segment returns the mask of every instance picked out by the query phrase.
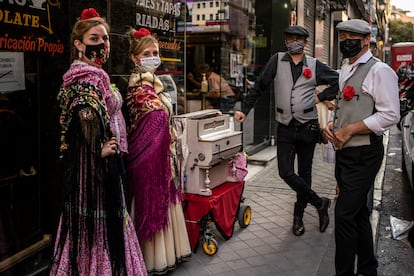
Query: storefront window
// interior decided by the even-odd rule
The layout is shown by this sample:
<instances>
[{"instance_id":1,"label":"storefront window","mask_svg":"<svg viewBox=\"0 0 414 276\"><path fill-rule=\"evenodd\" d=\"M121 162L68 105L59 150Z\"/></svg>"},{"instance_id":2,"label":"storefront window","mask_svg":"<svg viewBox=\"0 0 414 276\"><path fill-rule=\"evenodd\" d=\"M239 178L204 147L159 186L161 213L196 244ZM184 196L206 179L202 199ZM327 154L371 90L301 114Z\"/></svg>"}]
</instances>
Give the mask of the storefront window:
<instances>
[{"instance_id":1,"label":"storefront window","mask_svg":"<svg viewBox=\"0 0 414 276\"><path fill-rule=\"evenodd\" d=\"M205 102L199 86L202 79L202 72L199 67L207 64L212 71L221 77L220 86L227 84L237 99L235 105L225 112L241 109L243 97L273 52L278 49L277 42L283 47L282 29L289 24L290 10L285 1L280 0L271 2L251 0L217 0L213 1L199 0L171 0L159 5L150 5L148 1L121 1L117 4L112 4L112 28L129 25L137 28L146 27L159 38L162 64L156 73L165 81L166 86L172 97L176 114L186 113L208 108L218 108L217 97L213 97L207 93ZM249 121L245 125L245 144L255 144L269 141L274 129L271 107L272 103L270 95L262 100L267 107L263 108L259 102L259 107L248 116ZM110 70L113 75L122 74L113 68ZM121 66L124 73L128 71L125 67ZM126 54L122 60L129 60ZM123 52L127 53L127 49L124 45ZM189 78L189 74L194 78L195 82ZM122 52L114 48L114 52ZM210 84L209 90L214 86ZM126 8L120 9L121 5Z\"/></svg>"},{"instance_id":2,"label":"storefront window","mask_svg":"<svg viewBox=\"0 0 414 276\"><path fill-rule=\"evenodd\" d=\"M0 264L13 264L18 262L12 258L7 262L1 262L34 243L41 241L46 245L51 241L43 236L45 216L42 212L42 203L45 199L48 192L45 185L47 177L52 170L47 170L47 165L54 162L49 158L54 152L52 148L55 144L47 142L54 124L57 120L51 115L55 97L58 90L64 66L67 60L67 41L69 34L66 29L67 23L62 21L65 4L61 5L58 1L2 1L0 13L0 142L2 149L0 156ZM0 265L0 274L10 267L4 265ZM33 254L31 250L27 249L25 254Z\"/></svg>"}]
</instances>

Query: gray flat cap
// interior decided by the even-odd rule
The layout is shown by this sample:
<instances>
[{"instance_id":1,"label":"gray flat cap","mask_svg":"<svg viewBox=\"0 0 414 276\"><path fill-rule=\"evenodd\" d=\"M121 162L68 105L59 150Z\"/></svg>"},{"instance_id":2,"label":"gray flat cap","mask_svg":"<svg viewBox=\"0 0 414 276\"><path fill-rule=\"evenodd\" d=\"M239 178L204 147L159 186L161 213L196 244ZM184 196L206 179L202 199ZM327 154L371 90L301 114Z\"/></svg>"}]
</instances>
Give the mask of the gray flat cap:
<instances>
[{"instance_id":1,"label":"gray flat cap","mask_svg":"<svg viewBox=\"0 0 414 276\"><path fill-rule=\"evenodd\" d=\"M371 33L370 27L368 23L368 22L365 21L360 19L351 19L351 20L340 22L336 27L337 30L340 31L350 32L360 34L366 35Z\"/></svg>"},{"instance_id":2,"label":"gray flat cap","mask_svg":"<svg viewBox=\"0 0 414 276\"><path fill-rule=\"evenodd\" d=\"M304 27L296 25L294 25L286 28L284 32L287 35L293 35L302 36L306 38L309 36L309 33Z\"/></svg>"}]
</instances>

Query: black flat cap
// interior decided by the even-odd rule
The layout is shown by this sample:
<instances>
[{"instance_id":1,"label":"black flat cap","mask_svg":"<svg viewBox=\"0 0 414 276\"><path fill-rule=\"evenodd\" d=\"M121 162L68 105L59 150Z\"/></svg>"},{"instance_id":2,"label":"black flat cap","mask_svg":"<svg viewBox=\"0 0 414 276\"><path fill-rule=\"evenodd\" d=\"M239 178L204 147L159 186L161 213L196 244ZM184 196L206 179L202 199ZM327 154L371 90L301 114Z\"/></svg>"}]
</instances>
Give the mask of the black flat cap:
<instances>
[{"instance_id":1,"label":"black flat cap","mask_svg":"<svg viewBox=\"0 0 414 276\"><path fill-rule=\"evenodd\" d=\"M287 35L293 35L302 36L306 38L309 36L309 33L304 27L296 25L294 25L286 28L284 32Z\"/></svg>"},{"instance_id":2,"label":"black flat cap","mask_svg":"<svg viewBox=\"0 0 414 276\"><path fill-rule=\"evenodd\" d=\"M350 32L360 34L366 35L371 33L371 30L369 25L366 21L359 19L351 19L351 20L340 22L336 27L337 30L340 31Z\"/></svg>"}]
</instances>

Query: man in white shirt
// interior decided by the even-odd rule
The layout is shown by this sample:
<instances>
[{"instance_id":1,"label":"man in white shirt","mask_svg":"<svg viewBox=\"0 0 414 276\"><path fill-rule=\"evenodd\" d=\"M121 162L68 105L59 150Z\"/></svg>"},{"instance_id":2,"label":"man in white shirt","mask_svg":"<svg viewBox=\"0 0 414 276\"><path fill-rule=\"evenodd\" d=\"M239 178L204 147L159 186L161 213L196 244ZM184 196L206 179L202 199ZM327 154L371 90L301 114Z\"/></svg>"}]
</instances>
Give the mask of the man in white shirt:
<instances>
[{"instance_id":1,"label":"man in white shirt","mask_svg":"<svg viewBox=\"0 0 414 276\"><path fill-rule=\"evenodd\" d=\"M335 210L335 229L336 251L335 261L336 275L355 275L355 260L357 255L357 275L377 275L377 268L378 264L374 253L372 231L369 218L369 211L366 204L368 192L374 181L382 162L384 151L382 140L383 133L399 121L399 106L397 77L394 71L386 64L373 57L369 49L370 37L370 28L367 22L357 19L340 22L336 28L339 33L340 49L344 58L349 58L349 63L340 70L339 81L340 91L337 96L337 105L334 120L328 123L327 127L323 130L325 137L333 143L336 149L336 157L335 174L340 190Z\"/></svg>"}]
</instances>

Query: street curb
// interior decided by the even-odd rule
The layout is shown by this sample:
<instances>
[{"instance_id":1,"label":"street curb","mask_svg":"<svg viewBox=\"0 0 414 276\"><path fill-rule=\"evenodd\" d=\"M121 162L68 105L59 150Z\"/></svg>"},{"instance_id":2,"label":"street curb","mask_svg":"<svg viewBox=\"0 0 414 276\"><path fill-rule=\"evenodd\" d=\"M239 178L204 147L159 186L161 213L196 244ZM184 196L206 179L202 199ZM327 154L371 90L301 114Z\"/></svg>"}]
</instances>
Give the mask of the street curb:
<instances>
[{"instance_id":1,"label":"street curb","mask_svg":"<svg viewBox=\"0 0 414 276\"><path fill-rule=\"evenodd\" d=\"M376 252L379 218L380 220L379 208L381 207L382 197L382 191L385 172L386 162L388 153L389 133L389 129L383 134L384 153L384 157L379 171L377 174L374 185L373 208L370 220L371 220L371 224L373 235L374 247Z\"/></svg>"}]
</instances>

